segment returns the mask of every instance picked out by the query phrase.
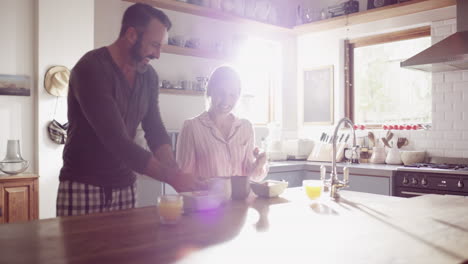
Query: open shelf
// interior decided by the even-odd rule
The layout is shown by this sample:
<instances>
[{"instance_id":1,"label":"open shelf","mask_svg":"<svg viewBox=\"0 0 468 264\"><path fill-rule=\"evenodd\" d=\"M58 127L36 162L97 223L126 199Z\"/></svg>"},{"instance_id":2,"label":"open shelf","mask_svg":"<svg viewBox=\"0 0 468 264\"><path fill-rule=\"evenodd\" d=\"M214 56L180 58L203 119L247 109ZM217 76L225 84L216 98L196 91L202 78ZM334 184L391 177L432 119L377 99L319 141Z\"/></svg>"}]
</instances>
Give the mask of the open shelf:
<instances>
[{"instance_id":1,"label":"open shelf","mask_svg":"<svg viewBox=\"0 0 468 264\"><path fill-rule=\"evenodd\" d=\"M159 93L162 94L170 94L183 95L200 96L204 96L205 92L201 91L190 90L176 89L159 88Z\"/></svg>"},{"instance_id":2,"label":"open shelf","mask_svg":"<svg viewBox=\"0 0 468 264\"><path fill-rule=\"evenodd\" d=\"M190 56L203 58L214 59L224 61L229 61L229 57L222 54L208 50L197 49L191 48L187 48L178 46L170 45L164 45L162 48L162 52L165 53L181 55L186 56Z\"/></svg>"},{"instance_id":3,"label":"open shelf","mask_svg":"<svg viewBox=\"0 0 468 264\"><path fill-rule=\"evenodd\" d=\"M276 32L293 34L295 32L290 28L284 27L261 22L254 20L238 16L215 9L196 5L178 1L174 0L122 0L124 1L136 3L145 3L159 8L171 10L190 14L225 21L231 22L239 24L245 24L252 28L256 28L264 30L272 31Z\"/></svg>"},{"instance_id":4,"label":"open shelf","mask_svg":"<svg viewBox=\"0 0 468 264\"><path fill-rule=\"evenodd\" d=\"M414 0L405 2L382 7L365 11L319 21L306 24L294 27L293 29L296 33L301 34L323 31L360 24L372 22L395 17L406 15L452 6L456 4L456 0Z\"/></svg>"}]
</instances>

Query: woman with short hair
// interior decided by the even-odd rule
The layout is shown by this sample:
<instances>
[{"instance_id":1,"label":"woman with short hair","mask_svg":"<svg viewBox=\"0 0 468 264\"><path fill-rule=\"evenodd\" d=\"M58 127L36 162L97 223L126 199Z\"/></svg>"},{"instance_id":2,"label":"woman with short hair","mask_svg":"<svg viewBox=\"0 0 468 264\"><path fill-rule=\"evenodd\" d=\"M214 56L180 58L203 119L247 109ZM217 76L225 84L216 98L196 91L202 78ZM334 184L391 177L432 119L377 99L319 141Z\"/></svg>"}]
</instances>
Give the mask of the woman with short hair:
<instances>
[{"instance_id":1,"label":"woman with short hair","mask_svg":"<svg viewBox=\"0 0 468 264\"><path fill-rule=\"evenodd\" d=\"M241 81L238 73L232 68L228 66L221 66L212 73L207 86L206 96L209 100L209 110L202 113L198 116L185 121L178 139L176 155L177 162L183 172L192 174L197 177L208 179L213 177L248 176L255 181L263 180L267 173L265 152L260 153L254 144L254 130L252 124L247 120L236 117L232 112L240 97L241 91Z\"/></svg>"}]
</instances>

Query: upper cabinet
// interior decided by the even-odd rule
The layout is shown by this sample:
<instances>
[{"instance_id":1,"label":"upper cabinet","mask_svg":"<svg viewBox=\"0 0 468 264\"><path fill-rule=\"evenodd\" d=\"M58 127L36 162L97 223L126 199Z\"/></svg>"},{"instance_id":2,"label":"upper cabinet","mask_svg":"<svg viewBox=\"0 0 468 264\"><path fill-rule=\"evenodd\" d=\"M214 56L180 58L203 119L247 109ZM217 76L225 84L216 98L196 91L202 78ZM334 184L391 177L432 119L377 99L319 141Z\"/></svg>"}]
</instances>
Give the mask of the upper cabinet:
<instances>
[{"instance_id":1,"label":"upper cabinet","mask_svg":"<svg viewBox=\"0 0 468 264\"><path fill-rule=\"evenodd\" d=\"M244 17L236 15L231 12L225 12L219 9L192 4L186 3L185 1L169 0L123 0L130 2L143 2L159 8L171 10L214 19L245 25L254 31L254 29L278 33L295 34L301 34L328 30L386 19L451 6L456 5L456 0L413 0L350 14L299 25L294 27L274 25L270 23L258 21L250 18L256 14ZM287 10L282 6L278 6L288 22L284 22L281 24L292 24L296 18L300 1L288 1L287 5L295 5ZM257 0L252 2L267 2L270 0ZM255 12L262 9L255 6ZM236 0L228 0L230 2L235 4ZM272 13L271 7L268 12ZM242 2L247 3L248 1L243 0ZM222 0L215 0L222 3ZM267 12L267 8L262 8ZM199 0L203 2L208 0ZM279 13L279 10L274 11ZM345 2L346 0L340 1Z\"/></svg>"},{"instance_id":2,"label":"upper cabinet","mask_svg":"<svg viewBox=\"0 0 468 264\"><path fill-rule=\"evenodd\" d=\"M318 21L297 26L293 30L298 34L302 34L329 30L349 26L377 21L421 12L455 5L457 0L412 0L409 1L377 8L364 11L341 16Z\"/></svg>"},{"instance_id":3,"label":"upper cabinet","mask_svg":"<svg viewBox=\"0 0 468 264\"><path fill-rule=\"evenodd\" d=\"M182 1L170 0L123 0L136 3L140 2L148 4L159 8L181 12L190 14L234 23L247 25L249 28L254 29L277 32L281 33L294 34L293 29L283 26L274 25L270 23L258 21L233 14L234 10L231 12L224 12L220 9L191 4ZM273 10L271 6L266 6L264 7L258 6L253 8L251 12L263 12L266 16L271 15ZM231 2L233 6L230 8L235 9L235 0L229 2ZM268 22L269 17L265 17L264 20ZM268 3L268 0L263 0L263 2ZM280 10L275 10L276 15ZM218 1L222 4L221 0ZM248 7L244 7L245 10Z\"/></svg>"}]
</instances>

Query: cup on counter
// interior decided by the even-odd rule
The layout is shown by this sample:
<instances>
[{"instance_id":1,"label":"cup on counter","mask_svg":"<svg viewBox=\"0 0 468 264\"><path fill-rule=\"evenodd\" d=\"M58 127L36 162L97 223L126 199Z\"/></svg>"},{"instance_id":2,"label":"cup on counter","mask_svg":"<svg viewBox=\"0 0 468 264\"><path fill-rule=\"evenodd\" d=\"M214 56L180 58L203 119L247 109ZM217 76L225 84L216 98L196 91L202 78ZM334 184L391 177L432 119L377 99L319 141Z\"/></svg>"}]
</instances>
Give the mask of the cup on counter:
<instances>
[{"instance_id":1,"label":"cup on counter","mask_svg":"<svg viewBox=\"0 0 468 264\"><path fill-rule=\"evenodd\" d=\"M324 184L322 180L304 180L303 183L303 187L306 194L311 200L319 200L323 192Z\"/></svg>"},{"instance_id":2,"label":"cup on counter","mask_svg":"<svg viewBox=\"0 0 468 264\"><path fill-rule=\"evenodd\" d=\"M158 196L157 205L160 222L163 224L176 224L180 219L182 215L183 211L183 196L179 195L163 195L159 197Z\"/></svg>"},{"instance_id":3,"label":"cup on counter","mask_svg":"<svg viewBox=\"0 0 468 264\"><path fill-rule=\"evenodd\" d=\"M212 193L216 194L220 194L223 196L224 202L225 202L231 199L232 190L230 177L225 177L222 176L218 177L214 177L210 179L208 184L209 186L209 191Z\"/></svg>"},{"instance_id":4,"label":"cup on counter","mask_svg":"<svg viewBox=\"0 0 468 264\"><path fill-rule=\"evenodd\" d=\"M233 176L231 177L232 195L232 199L237 200L242 200L247 198L250 193L250 178L247 176Z\"/></svg>"}]
</instances>

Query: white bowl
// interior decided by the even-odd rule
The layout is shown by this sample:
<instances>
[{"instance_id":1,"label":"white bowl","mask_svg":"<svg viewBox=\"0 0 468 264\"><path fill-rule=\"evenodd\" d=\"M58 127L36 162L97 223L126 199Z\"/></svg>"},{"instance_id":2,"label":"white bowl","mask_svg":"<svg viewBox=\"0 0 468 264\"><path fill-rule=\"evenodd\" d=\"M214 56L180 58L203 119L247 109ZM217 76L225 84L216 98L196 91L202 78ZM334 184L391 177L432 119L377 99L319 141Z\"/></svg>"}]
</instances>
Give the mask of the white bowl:
<instances>
[{"instance_id":1,"label":"white bowl","mask_svg":"<svg viewBox=\"0 0 468 264\"><path fill-rule=\"evenodd\" d=\"M183 196L184 204L184 211L199 211L210 210L218 208L225 200L223 194L218 193L214 193L207 191L197 191L193 192L183 192L179 194Z\"/></svg>"},{"instance_id":2,"label":"white bowl","mask_svg":"<svg viewBox=\"0 0 468 264\"><path fill-rule=\"evenodd\" d=\"M284 181L267 180L261 182L255 183L257 182L251 182L251 188L256 195L261 197L270 198L279 196L288 186L288 182Z\"/></svg>"},{"instance_id":3,"label":"white bowl","mask_svg":"<svg viewBox=\"0 0 468 264\"><path fill-rule=\"evenodd\" d=\"M421 163L425 161L425 151L401 151L400 156L401 154L401 159L404 165L410 165L416 163Z\"/></svg>"}]
</instances>

